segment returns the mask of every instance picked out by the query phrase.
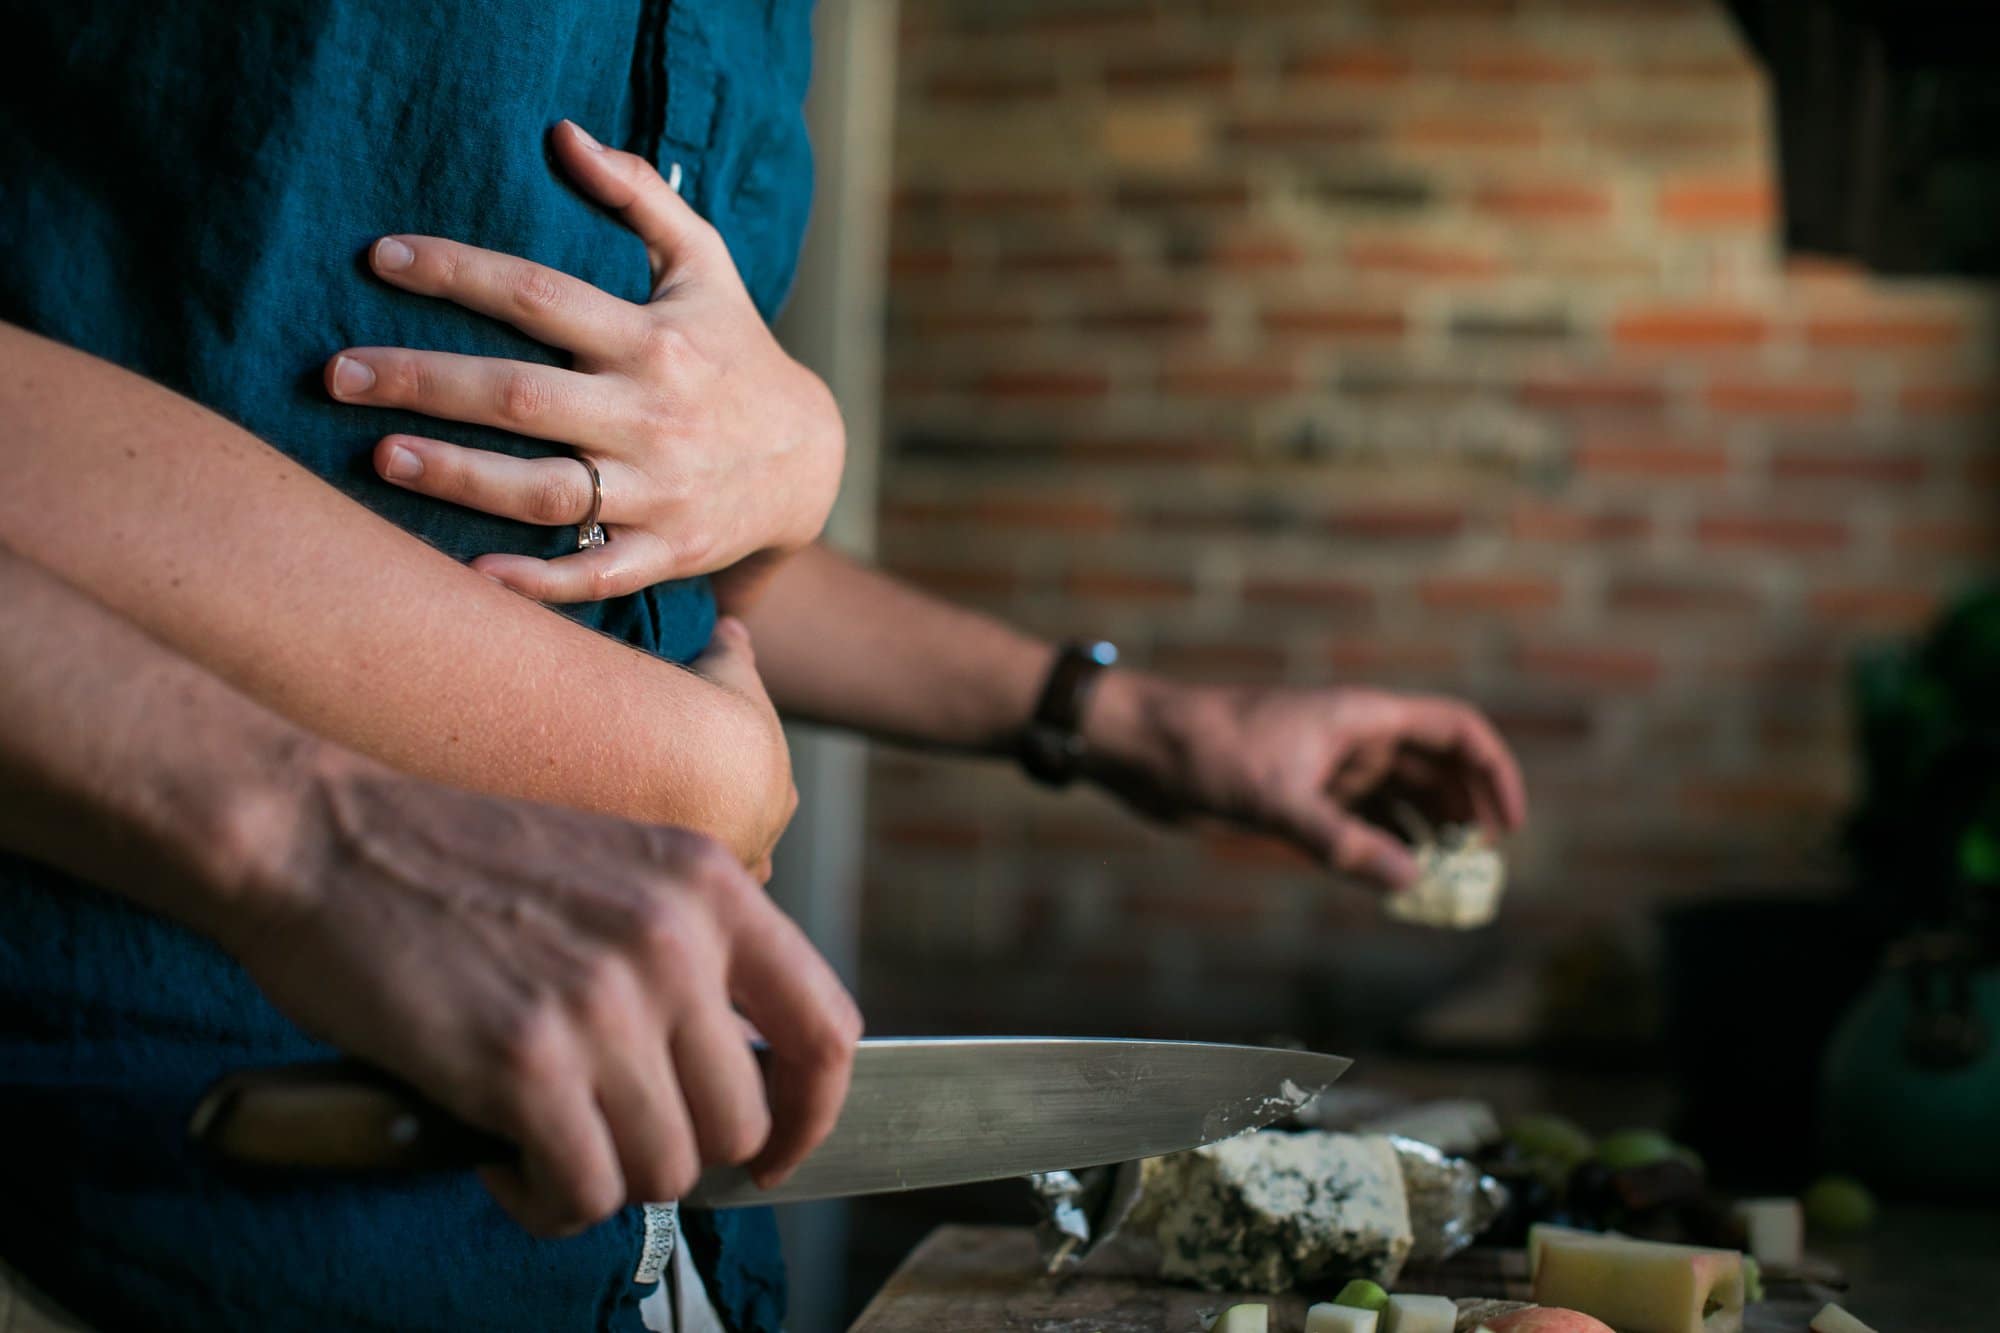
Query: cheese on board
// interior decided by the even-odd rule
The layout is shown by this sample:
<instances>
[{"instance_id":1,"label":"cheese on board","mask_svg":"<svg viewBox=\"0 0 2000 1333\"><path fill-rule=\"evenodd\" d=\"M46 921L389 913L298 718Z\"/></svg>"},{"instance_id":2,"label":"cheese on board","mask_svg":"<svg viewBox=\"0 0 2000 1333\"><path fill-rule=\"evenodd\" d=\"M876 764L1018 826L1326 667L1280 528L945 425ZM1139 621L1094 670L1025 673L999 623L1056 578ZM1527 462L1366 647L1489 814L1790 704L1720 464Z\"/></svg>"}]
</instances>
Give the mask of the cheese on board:
<instances>
[{"instance_id":1,"label":"cheese on board","mask_svg":"<svg viewBox=\"0 0 2000 1333\"><path fill-rule=\"evenodd\" d=\"M1453 1333L1458 1312L1455 1301L1445 1296L1414 1294L1392 1294L1383 1313L1382 1333Z\"/></svg>"},{"instance_id":2,"label":"cheese on board","mask_svg":"<svg viewBox=\"0 0 2000 1333\"><path fill-rule=\"evenodd\" d=\"M1615 1327L1621 1333L1737 1333L1741 1329L1745 1293L1740 1253L1607 1236L1552 1234L1545 1230L1540 1237L1539 1258L1534 1268L1533 1297L1538 1304L1581 1311Z\"/></svg>"},{"instance_id":3,"label":"cheese on board","mask_svg":"<svg viewBox=\"0 0 2000 1333\"><path fill-rule=\"evenodd\" d=\"M1144 1195L1131 1223L1160 1242L1162 1276L1218 1290L1282 1291L1315 1279L1360 1276L1387 1285L1400 1273L1413 1241L1406 1193L1396 1151L1387 1137L1326 1133L1261 1131L1144 1163Z\"/></svg>"},{"instance_id":4,"label":"cheese on board","mask_svg":"<svg viewBox=\"0 0 2000 1333\"><path fill-rule=\"evenodd\" d=\"M1303 1333L1377 1333L1379 1315L1375 1310L1324 1302L1312 1305L1307 1312Z\"/></svg>"},{"instance_id":5,"label":"cheese on board","mask_svg":"<svg viewBox=\"0 0 2000 1333\"><path fill-rule=\"evenodd\" d=\"M1813 1333L1875 1333L1872 1329L1838 1304L1828 1303L1811 1319L1809 1326Z\"/></svg>"},{"instance_id":6,"label":"cheese on board","mask_svg":"<svg viewBox=\"0 0 2000 1333\"><path fill-rule=\"evenodd\" d=\"M1797 1267L1803 1258L1804 1219L1800 1201L1795 1198L1762 1198L1739 1201L1733 1208L1733 1217L1744 1226L1748 1251L1761 1263L1785 1267Z\"/></svg>"}]
</instances>

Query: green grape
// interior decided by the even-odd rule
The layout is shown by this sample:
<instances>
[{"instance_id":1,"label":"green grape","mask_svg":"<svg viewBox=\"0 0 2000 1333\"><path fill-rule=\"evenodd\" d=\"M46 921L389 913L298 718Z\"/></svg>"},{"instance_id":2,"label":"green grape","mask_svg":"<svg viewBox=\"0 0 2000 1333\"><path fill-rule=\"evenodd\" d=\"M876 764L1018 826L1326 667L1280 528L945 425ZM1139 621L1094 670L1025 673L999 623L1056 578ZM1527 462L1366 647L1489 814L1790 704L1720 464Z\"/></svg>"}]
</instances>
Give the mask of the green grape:
<instances>
[{"instance_id":1,"label":"green grape","mask_svg":"<svg viewBox=\"0 0 2000 1333\"><path fill-rule=\"evenodd\" d=\"M1598 1143L1596 1154L1598 1162L1609 1171L1617 1171L1647 1166L1675 1156L1678 1148L1667 1136L1655 1130L1627 1129L1608 1135Z\"/></svg>"},{"instance_id":2,"label":"green grape","mask_svg":"<svg viewBox=\"0 0 2000 1333\"><path fill-rule=\"evenodd\" d=\"M1873 1224L1876 1208L1875 1201L1866 1187L1851 1177L1831 1175L1816 1181L1801 1198L1807 1224L1813 1231L1831 1235L1854 1235L1866 1230Z\"/></svg>"},{"instance_id":3,"label":"green grape","mask_svg":"<svg viewBox=\"0 0 2000 1333\"><path fill-rule=\"evenodd\" d=\"M1348 1282L1334 1299L1333 1304L1379 1312L1387 1308L1389 1296L1385 1289L1375 1282L1357 1279Z\"/></svg>"},{"instance_id":4,"label":"green grape","mask_svg":"<svg viewBox=\"0 0 2000 1333\"><path fill-rule=\"evenodd\" d=\"M1745 1290L1745 1298L1747 1302L1758 1302L1764 1300L1765 1296L1759 1263L1753 1256L1746 1254L1742 1257L1742 1267Z\"/></svg>"},{"instance_id":5,"label":"green grape","mask_svg":"<svg viewBox=\"0 0 2000 1333\"><path fill-rule=\"evenodd\" d=\"M1507 1127L1507 1138L1522 1156L1532 1159L1544 1159L1561 1165L1564 1172L1591 1156L1594 1146L1592 1138L1573 1121L1555 1114L1528 1114L1512 1120Z\"/></svg>"}]
</instances>

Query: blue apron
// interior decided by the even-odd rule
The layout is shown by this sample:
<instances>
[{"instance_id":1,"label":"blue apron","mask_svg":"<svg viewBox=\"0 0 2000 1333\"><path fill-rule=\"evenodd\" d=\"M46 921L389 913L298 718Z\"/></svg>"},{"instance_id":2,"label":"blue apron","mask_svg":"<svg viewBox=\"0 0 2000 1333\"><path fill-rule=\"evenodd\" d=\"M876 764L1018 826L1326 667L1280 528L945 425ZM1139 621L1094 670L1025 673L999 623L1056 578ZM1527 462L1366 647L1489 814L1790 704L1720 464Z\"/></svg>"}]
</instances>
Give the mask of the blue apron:
<instances>
[{"instance_id":1,"label":"blue apron","mask_svg":"<svg viewBox=\"0 0 2000 1333\"><path fill-rule=\"evenodd\" d=\"M0 318L133 369L228 416L375 511L461 560L490 550L557 556L574 534L480 515L380 483L369 467L372 443L398 429L535 457L551 447L486 429L331 403L320 388L320 365L342 345L396 345L555 362L559 357L500 324L374 281L361 262L369 243L389 231L437 234L537 260L635 301L650 289L644 247L551 173L544 135L563 116L680 174L682 193L721 230L759 308L769 319L787 291L809 204L810 160L801 109L810 60L809 4L775 0L667 4L660 0L251 0L144 5L69 0L13 9L6 56L22 71L0 89ZM330 1054L276 1013L232 961L194 934L25 860L0 858L0 1214L0 1257L103 1329L637 1330L641 1215L629 1209L583 1235L552 1243L522 1234L467 1174L390 1184L251 1185L222 1176L185 1150L181 1129L203 1086L232 1067ZM737 1330L775 1330L783 1316L782 1268L769 1213L686 1214L683 1228L722 1317ZM678 662L702 650L715 616L705 579L569 610L584 623Z\"/></svg>"}]
</instances>

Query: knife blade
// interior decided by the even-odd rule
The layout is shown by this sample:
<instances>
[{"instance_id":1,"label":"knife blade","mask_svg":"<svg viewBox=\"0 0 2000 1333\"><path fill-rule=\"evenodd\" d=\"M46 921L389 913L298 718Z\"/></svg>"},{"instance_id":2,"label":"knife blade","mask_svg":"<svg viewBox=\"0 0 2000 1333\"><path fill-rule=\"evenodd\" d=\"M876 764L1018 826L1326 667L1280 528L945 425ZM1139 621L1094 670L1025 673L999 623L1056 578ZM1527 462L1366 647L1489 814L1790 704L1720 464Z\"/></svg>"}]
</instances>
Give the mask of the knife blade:
<instances>
[{"instance_id":1,"label":"knife blade","mask_svg":"<svg viewBox=\"0 0 2000 1333\"><path fill-rule=\"evenodd\" d=\"M1329 1086L1352 1064L1342 1057L1293 1050L1185 1042L1051 1038L868 1039L858 1047L849 1094L833 1132L788 1180L770 1190L759 1190L740 1167L710 1168L685 1201L702 1207L721 1208L929 1188L1112 1163L1192 1148L1271 1124ZM190 1120L189 1135L221 1159L240 1166L326 1172L456 1169L513 1158L513 1145L457 1121L400 1083L358 1065L331 1063L238 1071L212 1086Z\"/></svg>"}]
</instances>

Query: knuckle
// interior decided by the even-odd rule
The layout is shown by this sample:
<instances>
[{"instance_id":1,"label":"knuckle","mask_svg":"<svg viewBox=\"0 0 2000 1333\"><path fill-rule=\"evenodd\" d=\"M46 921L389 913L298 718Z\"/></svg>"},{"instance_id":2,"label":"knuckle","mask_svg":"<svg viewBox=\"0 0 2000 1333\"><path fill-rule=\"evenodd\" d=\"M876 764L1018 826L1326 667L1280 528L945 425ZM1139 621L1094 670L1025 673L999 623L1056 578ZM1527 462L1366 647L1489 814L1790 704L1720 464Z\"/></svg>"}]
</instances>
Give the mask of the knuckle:
<instances>
[{"instance_id":1,"label":"knuckle","mask_svg":"<svg viewBox=\"0 0 2000 1333\"><path fill-rule=\"evenodd\" d=\"M499 412L503 419L514 424L532 423L545 414L549 405L549 392L541 380L532 374L517 371L507 374L501 381L499 392Z\"/></svg>"},{"instance_id":2,"label":"knuckle","mask_svg":"<svg viewBox=\"0 0 2000 1333\"><path fill-rule=\"evenodd\" d=\"M760 1099L747 1106L718 1133L715 1151L719 1160L730 1165L739 1165L755 1157L769 1137L771 1122L768 1110Z\"/></svg>"},{"instance_id":3,"label":"knuckle","mask_svg":"<svg viewBox=\"0 0 2000 1333\"><path fill-rule=\"evenodd\" d=\"M645 363L657 370L670 371L684 363L692 354L692 345L687 331L678 324L656 319L650 322L640 341L638 354Z\"/></svg>"},{"instance_id":4,"label":"knuckle","mask_svg":"<svg viewBox=\"0 0 2000 1333\"><path fill-rule=\"evenodd\" d=\"M600 1221L621 1206L625 1200L625 1190L622 1182L608 1172L577 1170L559 1179L559 1187L564 1208L576 1224L589 1225Z\"/></svg>"},{"instance_id":5,"label":"knuckle","mask_svg":"<svg viewBox=\"0 0 2000 1333\"><path fill-rule=\"evenodd\" d=\"M678 1199L691 1192L698 1183L700 1175L700 1162L690 1154L682 1154L677 1156L665 1166L661 1183L662 1199Z\"/></svg>"},{"instance_id":6,"label":"knuckle","mask_svg":"<svg viewBox=\"0 0 2000 1333\"><path fill-rule=\"evenodd\" d=\"M509 294L517 310L528 315L546 314L560 307L563 299L563 286L550 272L535 266L525 266L516 277Z\"/></svg>"},{"instance_id":7,"label":"knuckle","mask_svg":"<svg viewBox=\"0 0 2000 1333\"><path fill-rule=\"evenodd\" d=\"M592 568L587 572L586 583L587 597L591 600L602 601L622 595L624 588L624 572L614 566L600 565Z\"/></svg>"},{"instance_id":8,"label":"knuckle","mask_svg":"<svg viewBox=\"0 0 2000 1333\"><path fill-rule=\"evenodd\" d=\"M533 1003L507 1023L501 1038L501 1055L503 1066L508 1073L530 1083L535 1083L558 1072L566 1057L567 1026L559 1005L545 999Z\"/></svg>"},{"instance_id":9,"label":"knuckle","mask_svg":"<svg viewBox=\"0 0 2000 1333\"><path fill-rule=\"evenodd\" d=\"M464 254L456 245L446 244L436 248L435 259L437 278L440 285L447 288L455 288L461 283L464 273Z\"/></svg>"},{"instance_id":10,"label":"knuckle","mask_svg":"<svg viewBox=\"0 0 2000 1333\"><path fill-rule=\"evenodd\" d=\"M548 525L558 525L572 520L588 504L575 480L567 475L569 468L549 469L537 479L529 494L527 504L531 521Z\"/></svg>"}]
</instances>

